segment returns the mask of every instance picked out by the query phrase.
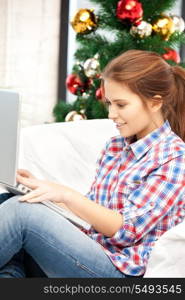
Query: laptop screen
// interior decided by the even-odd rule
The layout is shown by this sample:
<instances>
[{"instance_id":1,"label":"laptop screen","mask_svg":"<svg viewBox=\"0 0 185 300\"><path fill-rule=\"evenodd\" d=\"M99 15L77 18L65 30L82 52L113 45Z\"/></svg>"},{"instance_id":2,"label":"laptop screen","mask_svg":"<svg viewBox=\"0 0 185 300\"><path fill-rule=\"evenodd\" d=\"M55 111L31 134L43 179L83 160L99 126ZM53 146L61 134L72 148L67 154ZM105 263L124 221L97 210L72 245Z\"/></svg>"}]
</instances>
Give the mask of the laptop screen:
<instances>
[{"instance_id":1,"label":"laptop screen","mask_svg":"<svg viewBox=\"0 0 185 300\"><path fill-rule=\"evenodd\" d=\"M0 90L0 182L11 185L16 185L17 158L18 152L19 125L19 113L20 107L19 94L8 90Z\"/></svg>"}]
</instances>

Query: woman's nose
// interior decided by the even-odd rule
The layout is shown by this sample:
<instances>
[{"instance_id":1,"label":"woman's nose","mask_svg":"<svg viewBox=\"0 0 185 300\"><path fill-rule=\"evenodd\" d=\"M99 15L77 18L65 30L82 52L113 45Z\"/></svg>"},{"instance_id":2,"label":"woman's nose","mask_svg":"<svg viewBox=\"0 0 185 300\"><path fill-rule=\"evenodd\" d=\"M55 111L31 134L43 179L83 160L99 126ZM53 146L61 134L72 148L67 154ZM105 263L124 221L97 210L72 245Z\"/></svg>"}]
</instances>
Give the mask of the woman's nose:
<instances>
[{"instance_id":1,"label":"woman's nose","mask_svg":"<svg viewBox=\"0 0 185 300\"><path fill-rule=\"evenodd\" d=\"M113 119L117 118L117 114L118 116L117 112L118 111L114 108L110 106L109 108L108 115L109 119Z\"/></svg>"}]
</instances>

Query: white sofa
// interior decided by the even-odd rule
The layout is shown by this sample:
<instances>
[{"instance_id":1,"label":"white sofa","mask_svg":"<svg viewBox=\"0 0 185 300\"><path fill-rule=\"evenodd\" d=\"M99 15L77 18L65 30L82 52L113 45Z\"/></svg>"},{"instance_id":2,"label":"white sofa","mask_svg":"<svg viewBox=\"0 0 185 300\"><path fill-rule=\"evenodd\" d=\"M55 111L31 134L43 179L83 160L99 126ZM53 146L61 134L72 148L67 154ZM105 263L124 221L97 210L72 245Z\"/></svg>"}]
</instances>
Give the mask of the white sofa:
<instances>
[{"instance_id":1,"label":"white sofa","mask_svg":"<svg viewBox=\"0 0 185 300\"><path fill-rule=\"evenodd\" d=\"M95 173L96 161L102 148L109 137L119 134L112 121L106 119L101 120L87 120L62 123L57 123L37 125L21 129L20 153L19 160L19 168L25 168L31 171L32 173L40 178L45 178L68 185L85 194L89 189ZM145 277L185 277L185 259L183 253L185 246L185 221L164 234L157 242L151 254Z\"/></svg>"}]
</instances>

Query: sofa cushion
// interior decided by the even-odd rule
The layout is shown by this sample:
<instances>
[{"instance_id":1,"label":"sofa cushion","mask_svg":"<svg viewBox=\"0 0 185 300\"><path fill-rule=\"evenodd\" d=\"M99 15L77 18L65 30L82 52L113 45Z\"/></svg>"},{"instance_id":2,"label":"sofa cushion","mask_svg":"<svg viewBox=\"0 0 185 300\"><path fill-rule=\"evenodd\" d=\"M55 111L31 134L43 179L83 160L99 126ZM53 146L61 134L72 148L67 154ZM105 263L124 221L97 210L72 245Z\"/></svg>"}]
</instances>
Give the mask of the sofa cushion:
<instances>
[{"instance_id":1,"label":"sofa cushion","mask_svg":"<svg viewBox=\"0 0 185 300\"><path fill-rule=\"evenodd\" d=\"M19 168L24 168L30 170L37 177L50 180L68 185L82 193L87 193L95 174L96 162L102 148L110 137L119 134L113 122L107 119L95 119L93 120L83 120L71 122L57 123L31 126L21 130L20 154L19 159Z\"/></svg>"}]
</instances>

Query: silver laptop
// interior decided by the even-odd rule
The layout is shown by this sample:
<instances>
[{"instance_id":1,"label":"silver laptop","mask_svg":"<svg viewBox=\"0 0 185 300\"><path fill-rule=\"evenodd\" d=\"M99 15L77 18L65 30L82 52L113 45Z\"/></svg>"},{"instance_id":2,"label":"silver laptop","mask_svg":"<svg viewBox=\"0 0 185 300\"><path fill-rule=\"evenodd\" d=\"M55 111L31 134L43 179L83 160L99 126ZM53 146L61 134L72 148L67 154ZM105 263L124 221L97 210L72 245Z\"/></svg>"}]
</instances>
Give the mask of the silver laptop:
<instances>
[{"instance_id":1,"label":"silver laptop","mask_svg":"<svg viewBox=\"0 0 185 300\"><path fill-rule=\"evenodd\" d=\"M0 184L9 191L15 194L24 194L30 190L20 184L16 184L16 176L17 164L18 150L19 142L18 144L20 127L19 121L20 105L19 94L15 92L7 90L0 90Z\"/></svg>"},{"instance_id":2,"label":"silver laptop","mask_svg":"<svg viewBox=\"0 0 185 300\"><path fill-rule=\"evenodd\" d=\"M24 185L16 183L16 177L19 147L20 125L20 98L18 93L13 91L5 90L0 90L0 184L8 191L16 195L22 195L32 191ZM85 228L87 230L92 226L85 221L71 212L55 204L51 201L44 201L42 203L63 216L79 227Z\"/></svg>"}]
</instances>

